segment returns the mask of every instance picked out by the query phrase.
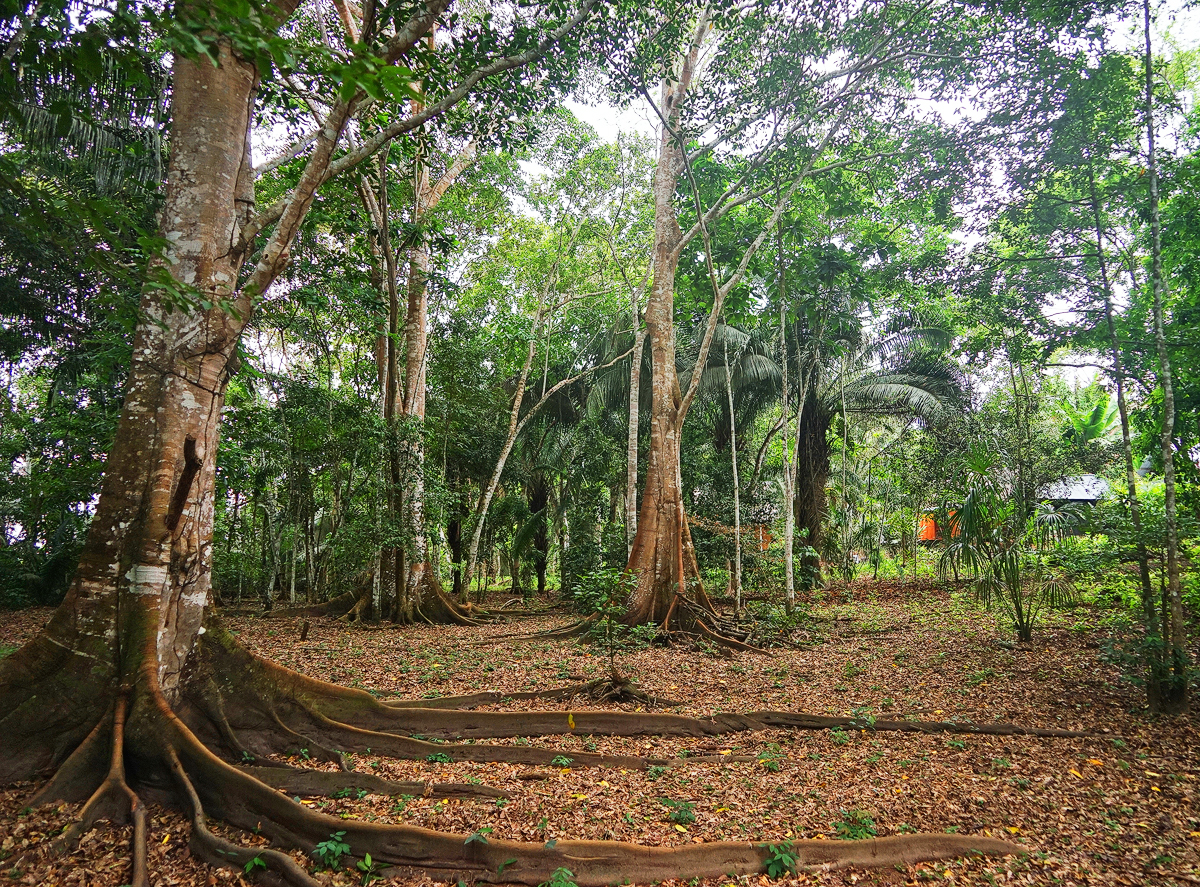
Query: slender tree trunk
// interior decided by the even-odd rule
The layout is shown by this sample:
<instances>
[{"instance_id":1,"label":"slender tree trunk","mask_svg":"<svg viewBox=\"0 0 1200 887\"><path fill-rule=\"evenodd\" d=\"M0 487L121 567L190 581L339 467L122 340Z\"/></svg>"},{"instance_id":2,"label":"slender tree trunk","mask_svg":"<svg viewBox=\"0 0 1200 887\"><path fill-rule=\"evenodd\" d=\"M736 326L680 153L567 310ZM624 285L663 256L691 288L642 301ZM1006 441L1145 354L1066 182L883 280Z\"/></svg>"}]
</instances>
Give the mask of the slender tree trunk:
<instances>
[{"instance_id":1,"label":"slender tree trunk","mask_svg":"<svg viewBox=\"0 0 1200 887\"><path fill-rule=\"evenodd\" d=\"M727 336L723 340L723 348L724 366L730 423L730 442L734 505L734 542L735 552L731 580L735 601L735 610L740 615L742 608L742 559L740 493L737 453L738 449L731 370L729 360Z\"/></svg>"},{"instance_id":2,"label":"slender tree trunk","mask_svg":"<svg viewBox=\"0 0 1200 887\"><path fill-rule=\"evenodd\" d=\"M627 556L632 552L634 540L637 532L638 450L640 415L640 385L646 334L645 328L638 327L636 334L630 372L626 458L625 513ZM638 318L635 312L635 324Z\"/></svg>"},{"instance_id":3,"label":"slender tree trunk","mask_svg":"<svg viewBox=\"0 0 1200 887\"><path fill-rule=\"evenodd\" d=\"M399 411L403 427L399 444L403 483L400 494L401 522L406 536L405 567L402 576L402 618L407 622L417 615L426 621L440 623L467 623L472 621L444 591L430 562L425 509L425 457L424 430L428 357L428 281L431 268L430 246L425 231L430 216L447 190L475 157L473 142L451 164L436 183L431 181L428 164L420 153L414 163L414 197L412 221L421 234L408 253L407 303L404 332L405 338L404 392ZM413 114L423 109L419 102L413 104ZM433 49L432 33L428 45Z\"/></svg>"},{"instance_id":4,"label":"slender tree trunk","mask_svg":"<svg viewBox=\"0 0 1200 887\"><path fill-rule=\"evenodd\" d=\"M544 474L540 471L532 474L527 484L527 498L531 519L537 522L531 543L531 557L537 579L537 590L539 597L544 596L546 589L546 577L549 558L549 517L548 513L550 494L550 486Z\"/></svg>"},{"instance_id":5,"label":"slender tree trunk","mask_svg":"<svg viewBox=\"0 0 1200 887\"><path fill-rule=\"evenodd\" d=\"M1105 238L1094 168L1089 159L1089 189L1097 247L1098 264L1112 367L1111 374L1114 384L1121 431L1127 490L1127 506L1134 535L1145 633L1147 672L1146 688L1149 707L1153 712L1160 709L1166 675L1162 659L1154 650L1161 645L1160 629L1143 527L1136 469L1133 452L1123 361L1115 322L1111 286L1105 249Z\"/></svg>"},{"instance_id":6,"label":"slender tree trunk","mask_svg":"<svg viewBox=\"0 0 1200 887\"><path fill-rule=\"evenodd\" d=\"M1161 436L1167 540L1166 548L1167 586L1164 593L1162 635L1172 678L1163 693L1162 709L1170 713L1185 713L1189 707L1188 685L1189 675L1185 624L1181 597L1179 563L1179 540L1174 459L1175 407L1171 363L1165 340L1165 288L1162 265L1160 207L1156 154L1153 95L1153 57L1151 43L1151 13L1149 0L1143 0L1143 18L1145 41L1145 106L1147 137L1147 169L1149 184L1149 211L1151 227L1151 273L1154 337L1159 366L1159 379L1163 394L1163 422Z\"/></svg>"}]
</instances>

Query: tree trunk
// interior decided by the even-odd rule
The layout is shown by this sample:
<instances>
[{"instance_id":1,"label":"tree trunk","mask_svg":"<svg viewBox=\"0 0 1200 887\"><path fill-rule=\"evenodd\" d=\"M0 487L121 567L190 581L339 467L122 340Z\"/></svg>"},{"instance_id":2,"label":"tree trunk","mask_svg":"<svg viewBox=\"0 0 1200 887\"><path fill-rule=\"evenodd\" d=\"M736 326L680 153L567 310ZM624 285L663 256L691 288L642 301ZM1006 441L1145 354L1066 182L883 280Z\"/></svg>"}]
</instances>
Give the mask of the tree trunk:
<instances>
[{"instance_id":1,"label":"tree trunk","mask_svg":"<svg viewBox=\"0 0 1200 887\"><path fill-rule=\"evenodd\" d=\"M699 587L699 573L686 525L680 469L681 393L676 367L674 316L674 285L682 236L675 205L677 183L686 161L673 135L664 128L654 183L655 217L655 240L652 283L645 315L646 333L652 351L652 400L647 468L635 537L626 568L638 578L624 621L631 625L658 623L669 629L677 597L686 595L690 587ZM675 109L687 92L695 59L685 66L678 82L663 84L661 108ZM679 115L671 109L667 120L674 121Z\"/></svg>"},{"instance_id":2,"label":"tree trunk","mask_svg":"<svg viewBox=\"0 0 1200 887\"><path fill-rule=\"evenodd\" d=\"M644 328L639 328L636 334L630 372L626 458L625 512L627 555L631 554L637 531L638 451L640 416L640 385L646 332Z\"/></svg>"},{"instance_id":3,"label":"tree trunk","mask_svg":"<svg viewBox=\"0 0 1200 887\"><path fill-rule=\"evenodd\" d=\"M78 746L112 703L114 687L154 688L170 705L180 702L183 679L209 604L215 457L229 362L250 309L249 297L234 295L242 257L228 250L253 203L249 129L257 78L254 69L222 46L219 66L204 60L176 59L173 78L174 136L160 228L171 249L163 266L183 296L217 305L233 298L237 316L221 307L199 310L172 309L162 289L147 288L143 296L122 412L96 511L71 589L44 633L0 666L0 733L7 741L0 777L41 771L61 763L61 754ZM12 743L31 728L27 720L36 709L39 732L54 736L54 742ZM61 690L58 699L48 700L33 677L52 673ZM129 718L140 723L146 705L136 701ZM126 741L136 746L144 737L131 728Z\"/></svg>"},{"instance_id":4,"label":"tree trunk","mask_svg":"<svg viewBox=\"0 0 1200 887\"><path fill-rule=\"evenodd\" d=\"M1147 668L1146 687L1148 705L1152 712L1160 710L1166 676L1163 659L1155 652L1161 648L1159 623L1143 527L1136 469L1133 452L1123 361L1115 323L1111 284L1105 250L1104 230L1094 168L1089 159L1089 186L1106 327L1112 364L1111 375L1114 385L1121 431L1122 449L1125 467L1129 516L1135 539L1135 550L1140 585L1146 647L1144 655Z\"/></svg>"},{"instance_id":5,"label":"tree trunk","mask_svg":"<svg viewBox=\"0 0 1200 887\"><path fill-rule=\"evenodd\" d=\"M1153 59L1150 34L1151 16L1149 0L1143 0L1145 47L1145 105L1147 136L1147 168L1149 183L1149 211L1151 227L1151 276L1154 337L1159 366L1159 380L1163 393L1163 423L1160 439L1163 464L1164 502L1167 535L1166 548L1167 585L1164 590L1162 635L1166 664L1171 672L1162 693L1161 704L1163 712L1182 713L1189 709L1189 667L1186 643L1186 631L1181 595L1179 560L1179 535L1177 514L1174 457L1175 443L1174 439L1175 407L1171 363L1165 339L1165 298L1161 251L1161 231L1155 137L1153 94Z\"/></svg>"},{"instance_id":6,"label":"tree trunk","mask_svg":"<svg viewBox=\"0 0 1200 887\"><path fill-rule=\"evenodd\" d=\"M403 427L399 442L402 484L400 499L400 517L407 541L401 598L404 602L403 617L406 622L417 616L427 622L473 624L474 620L445 593L430 562L425 521L424 448L424 429L428 356L427 292L431 261L429 245L424 230L430 215L445 192L474 158L473 143L455 159L436 184L431 182L428 165L419 154L414 163L414 198L412 221L422 234L408 252L407 304L404 330L405 352L404 393L399 413ZM414 101L413 112L418 113L424 106ZM432 31L428 39L430 50L434 48Z\"/></svg>"},{"instance_id":7,"label":"tree trunk","mask_svg":"<svg viewBox=\"0 0 1200 887\"><path fill-rule=\"evenodd\" d=\"M794 509L797 528L806 532L805 544L815 551L805 555L802 561L806 575L802 578L807 587L814 587L822 583L820 552L823 544L828 507L827 486L830 464L830 454L827 436L833 416L814 398L808 398L797 424L797 446Z\"/></svg>"},{"instance_id":8,"label":"tree trunk","mask_svg":"<svg viewBox=\"0 0 1200 887\"><path fill-rule=\"evenodd\" d=\"M464 550L462 528L462 517L456 504L450 514L447 526L447 543L450 552L452 564L451 572L453 577L452 596L457 602L464 599L462 560Z\"/></svg>"},{"instance_id":9,"label":"tree trunk","mask_svg":"<svg viewBox=\"0 0 1200 887\"><path fill-rule=\"evenodd\" d=\"M735 553L730 580L735 601L735 611L740 615L742 608L742 561L740 493L737 450L738 446L731 371L729 360L727 336L723 341L724 349L724 364L727 400L729 412L729 424L731 463L733 482L734 512L734 533Z\"/></svg>"}]
</instances>

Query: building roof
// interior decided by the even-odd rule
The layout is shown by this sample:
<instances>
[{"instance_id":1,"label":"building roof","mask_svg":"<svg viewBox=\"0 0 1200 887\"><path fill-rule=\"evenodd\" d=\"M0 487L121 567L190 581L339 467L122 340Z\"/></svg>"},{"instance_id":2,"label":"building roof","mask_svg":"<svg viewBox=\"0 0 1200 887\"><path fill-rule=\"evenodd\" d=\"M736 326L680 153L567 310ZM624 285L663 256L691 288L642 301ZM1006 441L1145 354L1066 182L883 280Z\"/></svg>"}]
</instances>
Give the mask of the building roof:
<instances>
[{"instance_id":1,"label":"building roof","mask_svg":"<svg viewBox=\"0 0 1200 887\"><path fill-rule=\"evenodd\" d=\"M1110 486L1104 478L1093 474L1065 477L1057 481L1047 484L1041 491L1042 497L1049 500L1083 502L1098 502L1109 492Z\"/></svg>"}]
</instances>

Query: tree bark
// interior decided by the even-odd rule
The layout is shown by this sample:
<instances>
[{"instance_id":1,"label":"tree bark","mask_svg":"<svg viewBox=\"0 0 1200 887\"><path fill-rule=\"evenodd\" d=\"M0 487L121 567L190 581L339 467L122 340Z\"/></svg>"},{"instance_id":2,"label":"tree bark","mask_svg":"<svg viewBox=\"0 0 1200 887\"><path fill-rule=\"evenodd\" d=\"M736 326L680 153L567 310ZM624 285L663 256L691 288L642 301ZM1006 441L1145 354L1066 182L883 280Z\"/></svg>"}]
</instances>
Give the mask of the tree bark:
<instances>
[{"instance_id":1,"label":"tree bark","mask_svg":"<svg viewBox=\"0 0 1200 887\"><path fill-rule=\"evenodd\" d=\"M740 490L738 466L738 445L731 370L729 362L727 337L723 342L724 367L729 418L731 465L733 481L734 513L734 537L735 553L730 581L735 600L735 611L740 614L742 607L742 556Z\"/></svg>"},{"instance_id":2,"label":"tree bark","mask_svg":"<svg viewBox=\"0 0 1200 887\"><path fill-rule=\"evenodd\" d=\"M803 579L807 587L819 585L822 580L820 552L824 541L824 530L828 509L827 485L830 468L830 454L827 436L833 417L814 396L806 400L797 425L795 498L794 503L796 527L806 532L805 544L813 550L802 558L806 574Z\"/></svg>"},{"instance_id":3,"label":"tree bark","mask_svg":"<svg viewBox=\"0 0 1200 887\"><path fill-rule=\"evenodd\" d=\"M1162 635L1166 664L1171 671L1159 701L1164 712L1183 713L1189 709L1189 667L1186 643L1186 630L1181 595L1179 560L1179 540L1174 459L1175 443L1174 439L1175 407L1171 363L1165 339L1165 289L1161 251L1161 230L1155 136L1153 93L1153 58L1150 33L1151 13L1149 0L1143 0L1145 99L1147 138L1147 169L1149 184L1149 212L1151 227L1151 274L1154 338L1159 367L1159 380L1163 393L1163 421L1160 441L1163 464L1164 502L1167 535L1166 544L1167 584L1164 590Z\"/></svg>"},{"instance_id":4,"label":"tree bark","mask_svg":"<svg viewBox=\"0 0 1200 887\"><path fill-rule=\"evenodd\" d=\"M627 558L631 552L637 532L638 450L640 419L640 387L646 331L639 327L636 333L630 373L626 454L626 480L624 505L626 528ZM635 324L639 320L635 314Z\"/></svg>"},{"instance_id":5,"label":"tree bark","mask_svg":"<svg viewBox=\"0 0 1200 887\"><path fill-rule=\"evenodd\" d=\"M680 458L680 438L685 411L676 367L674 316L674 285L684 236L679 224L675 200L678 183L688 161L674 131L680 118L680 108L694 77L707 21L700 21L692 41L679 59L677 79L662 82L658 107L663 124L653 187L654 211L654 246L650 292L645 313L645 334L650 345L652 400L647 468L635 537L627 561L627 571L638 577L623 621L631 625L658 623L666 630L672 629L671 619L677 609L686 628L686 612L676 604L694 590L705 606L711 610L699 581L699 573L684 510Z\"/></svg>"}]
</instances>

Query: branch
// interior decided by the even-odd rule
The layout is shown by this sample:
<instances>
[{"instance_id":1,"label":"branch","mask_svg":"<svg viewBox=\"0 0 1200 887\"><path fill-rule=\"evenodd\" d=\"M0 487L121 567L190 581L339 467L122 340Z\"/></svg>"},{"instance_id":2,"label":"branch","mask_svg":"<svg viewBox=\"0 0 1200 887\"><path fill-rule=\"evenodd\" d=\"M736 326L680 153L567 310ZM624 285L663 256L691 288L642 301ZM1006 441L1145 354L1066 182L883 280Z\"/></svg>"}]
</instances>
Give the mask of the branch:
<instances>
[{"instance_id":1,"label":"branch","mask_svg":"<svg viewBox=\"0 0 1200 887\"><path fill-rule=\"evenodd\" d=\"M242 292L253 300L259 298L286 267L289 260L288 250L307 214L317 190L329 177L331 158L345 126L362 96L361 92L348 101L338 99L320 129L312 152L296 186L289 195L276 204L279 208L278 223ZM402 40L412 47L426 33L449 4L450 0L431 0L423 14L411 18L392 43ZM246 256L254 239L264 226L259 218L247 224L241 232L234 250Z\"/></svg>"},{"instance_id":2,"label":"branch","mask_svg":"<svg viewBox=\"0 0 1200 887\"><path fill-rule=\"evenodd\" d=\"M279 153L254 168L253 173L256 179L276 169L285 163L293 159L315 142L319 134L319 130L314 130Z\"/></svg>"},{"instance_id":3,"label":"branch","mask_svg":"<svg viewBox=\"0 0 1200 887\"><path fill-rule=\"evenodd\" d=\"M525 52L500 58L474 71L443 99L418 113L393 123L374 134L360 146L328 164L317 186L352 168L378 151L388 141L417 128L432 119L439 117L463 99L477 83L488 77L529 64L542 56L556 43L587 17L600 0L585 0L572 18L552 32L535 47ZM282 218L287 208L287 197L268 207L243 229L242 239L247 240L272 223ZM449 5L449 0L436 0L442 9Z\"/></svg>"}]
</instances>

